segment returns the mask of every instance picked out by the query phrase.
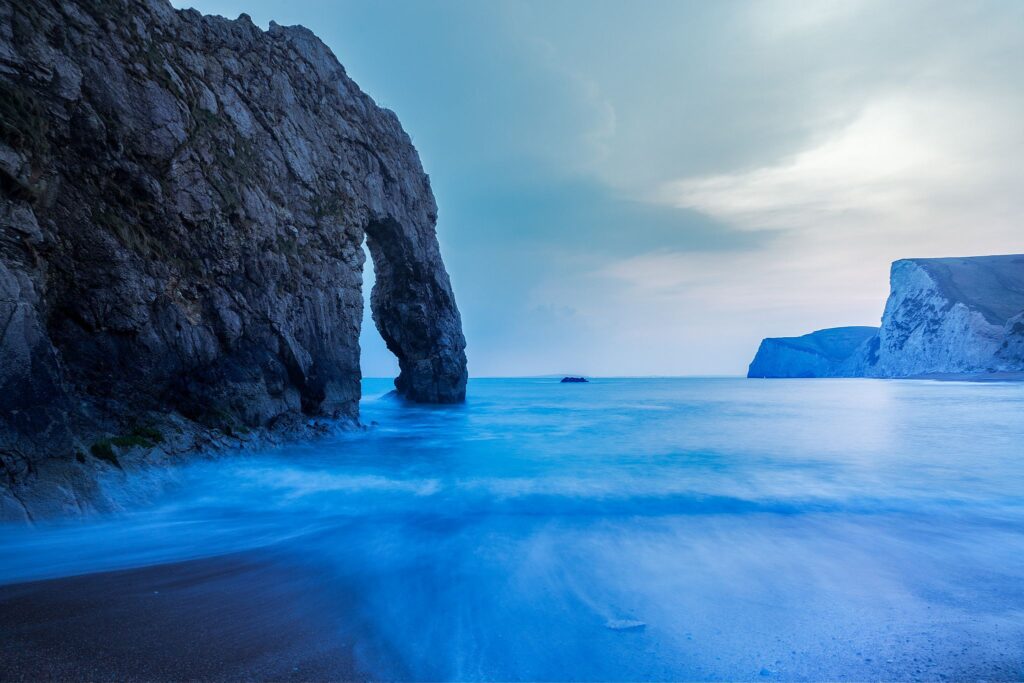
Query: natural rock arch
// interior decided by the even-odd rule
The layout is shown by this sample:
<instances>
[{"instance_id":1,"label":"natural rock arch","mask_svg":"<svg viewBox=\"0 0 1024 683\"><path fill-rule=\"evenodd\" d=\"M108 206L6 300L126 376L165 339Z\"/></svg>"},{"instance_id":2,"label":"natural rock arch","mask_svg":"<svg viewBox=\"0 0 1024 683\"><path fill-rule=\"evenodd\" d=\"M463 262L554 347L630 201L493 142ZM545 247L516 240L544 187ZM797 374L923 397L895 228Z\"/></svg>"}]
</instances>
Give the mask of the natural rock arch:
<instances>
[{"instance_id":1,"label":"natural rock arch","mask_svg":"<svg viewBox=\"0 0 1024 683\"><path fill-rule=\"evenodd\" d=\"M465 395L466 362L459 315L436 240L436 202L414 146L394 113L379 107L352 81L326 46L302 26L259 29L244 15L233 21L172 8L166 0L117 0L107 9L85 0L0 1L0 47L9 63L0 80L4 125L0 131L0 455L17 451L32 460L59 458L71 462L98 440L126 433L143 422L226 432L308 423L308 417L331 416L357 419L360 387L359 348L364 240L379 271L371 306L377 327L402 368L395 387L412 401L456 403Z\"/></svg>"},{"instance_id":2,"label":"natural rock arch","mask_svg":"<svg viewBox=\"0 0 1024 683\"><path fill-rule=\"evenodd\" d=\"M373 260L376 278L371 295L371 309L373 320L387 347L398 358L400 373L395 382L396 390L414 402L451 403L464 401L467 376L465 346L460 315L455 303L448 276L443 267L432 225L427 236L406 228L392 218L370 221L365 230L367 247Z\"/></svg>"}]
</instances>

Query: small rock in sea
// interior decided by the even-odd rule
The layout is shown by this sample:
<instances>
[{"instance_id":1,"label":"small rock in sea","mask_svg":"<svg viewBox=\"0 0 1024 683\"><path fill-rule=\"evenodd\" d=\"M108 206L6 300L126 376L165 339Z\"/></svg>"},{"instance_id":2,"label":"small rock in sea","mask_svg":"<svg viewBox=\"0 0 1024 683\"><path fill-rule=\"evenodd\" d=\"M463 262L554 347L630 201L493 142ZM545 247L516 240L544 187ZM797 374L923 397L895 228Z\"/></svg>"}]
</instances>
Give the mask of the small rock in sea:
<instances>
[{"instance_id":1,"label":"small rock in sea","mask_svg":"<svg viewBox=\"0 0 1024 683\"><path fill-rule=\"evenodd\" d=\"M607 629L618 631L639 631L644 630L646 625L645 622L633 620L612 619L614 620L608 620L605 625Z\"/></svg>"},{"instance_id":2,"label":"small rock in sea","mask_svg":"<svg viewBox=\"0 0 1024 683\"><path fill-rule=\"evenodd\" d=\"M762 668L759 673L760 676L764 677L768 677L772 675L772 672L766 668Z\"/></svg>"},{"instance_id":3,"label":"small rock in sea","mask_svg":"<svg viewBox=\"0 0 1024 683\"><path fill-rule=\"evenodd\" d=\"M587 379L583 377L569 376L565 376L561 381L561 383L588 383Z\"/></svg>"}]
</instances>

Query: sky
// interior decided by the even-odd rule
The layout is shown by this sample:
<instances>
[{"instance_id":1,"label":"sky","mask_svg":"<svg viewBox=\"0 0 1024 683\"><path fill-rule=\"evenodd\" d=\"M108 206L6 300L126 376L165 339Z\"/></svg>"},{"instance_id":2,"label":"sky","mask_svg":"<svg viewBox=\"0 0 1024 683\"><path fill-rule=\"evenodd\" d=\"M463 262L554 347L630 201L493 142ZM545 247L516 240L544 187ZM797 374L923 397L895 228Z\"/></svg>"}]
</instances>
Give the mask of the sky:
<instances>
[{"instance_id":1,"label":"sky","mask_svg":"<svg viewBox=\"0 0 1024 683\"><path fill-rule=\"evenodd\" d=\"M175 4L233 18L245 11L256 23L305 24L321 37L366 93L397 113L419 152L439 204L438 236L463 318L471 375L743 375L762 337L796 335L831 326L878 324L888 291L888 265L897 258L1024 253L1024 3L1017 0L962 2L903 0L757 0L608 2L604 0L179 0ZM392 376L397 366L367 319L362 340L364 376Z\"/></svg>"}]
</instances>

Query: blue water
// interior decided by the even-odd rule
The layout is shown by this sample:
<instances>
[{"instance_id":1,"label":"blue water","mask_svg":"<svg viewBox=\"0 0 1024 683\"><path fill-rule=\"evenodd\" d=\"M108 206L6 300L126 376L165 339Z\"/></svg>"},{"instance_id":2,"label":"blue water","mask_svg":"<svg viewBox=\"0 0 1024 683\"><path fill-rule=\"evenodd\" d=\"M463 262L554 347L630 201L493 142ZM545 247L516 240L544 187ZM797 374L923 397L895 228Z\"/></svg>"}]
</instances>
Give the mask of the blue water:
<instances>
[{"instance_id":1,"label":"blue water","mask_svg":"<svg viewBox=\"0 0 1024 683\"><path fill-rule=\"evenodd\" d=\"M366 380L361 417L370 429L269 452L194 463L176 470L164 492L143 509L112 518L35 528L0 528L0 584L248 551L274 558L301 582L309 575L308 596L352 642L361 670L376 678L568 680L575 679L1019 679L1024 676L1024 384L854 380L618 379L566 386L550 379L472 380L465 406L408 406L387 395L388 381ZM143 476L126 491L153 483Z\"/></svg>"}]
</instances>

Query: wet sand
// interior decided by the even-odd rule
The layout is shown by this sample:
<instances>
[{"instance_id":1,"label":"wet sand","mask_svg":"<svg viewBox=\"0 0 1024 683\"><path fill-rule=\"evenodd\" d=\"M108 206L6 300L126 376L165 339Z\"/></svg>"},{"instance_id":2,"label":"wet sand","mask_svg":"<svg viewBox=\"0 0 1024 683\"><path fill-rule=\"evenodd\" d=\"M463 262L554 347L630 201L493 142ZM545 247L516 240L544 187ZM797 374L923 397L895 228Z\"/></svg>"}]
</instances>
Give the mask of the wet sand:
<instances>
[{"instance_id":1,"label":"wet sand","mask_svg":"<svg viewBox=\"0 0 1024 683\"><path fill-rule=\"evenodd\" d=\"M333 616L345 610L332 593L329 610L320 602L308 576L297 576L286 566L251 553L128 570L2 586L0 590L0 679L7 681L72 680L110 681L177 680L365 680L356 667L354 652L346 631L354 625L341 623Z\"/></svg>"}]
</instances>

